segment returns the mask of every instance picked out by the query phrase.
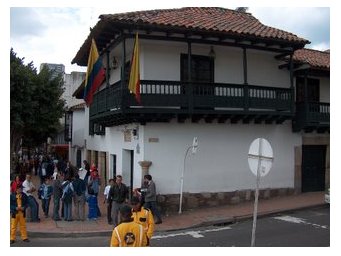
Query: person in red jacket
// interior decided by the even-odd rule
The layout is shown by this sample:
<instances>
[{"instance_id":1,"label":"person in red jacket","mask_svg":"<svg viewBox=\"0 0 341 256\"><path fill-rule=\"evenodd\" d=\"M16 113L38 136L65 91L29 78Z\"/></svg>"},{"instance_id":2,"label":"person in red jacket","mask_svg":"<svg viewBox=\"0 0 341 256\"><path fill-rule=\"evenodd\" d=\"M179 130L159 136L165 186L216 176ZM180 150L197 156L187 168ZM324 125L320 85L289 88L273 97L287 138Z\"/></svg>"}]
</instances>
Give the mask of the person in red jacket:
<instances>
[{"instance_id":1,"label":"person in red jacket","mask_svg":"<svg viewBox=\"0 0 341 256\"><path fill-rule=\"evenodd\" d=\"M10 192L12 193L16 193L16 189L19 184L21 186L22 185L22 181L20 180L20 176L21 175L17 174L14 179L11 183L11 187Z\"/></svg>"}]
</instances>

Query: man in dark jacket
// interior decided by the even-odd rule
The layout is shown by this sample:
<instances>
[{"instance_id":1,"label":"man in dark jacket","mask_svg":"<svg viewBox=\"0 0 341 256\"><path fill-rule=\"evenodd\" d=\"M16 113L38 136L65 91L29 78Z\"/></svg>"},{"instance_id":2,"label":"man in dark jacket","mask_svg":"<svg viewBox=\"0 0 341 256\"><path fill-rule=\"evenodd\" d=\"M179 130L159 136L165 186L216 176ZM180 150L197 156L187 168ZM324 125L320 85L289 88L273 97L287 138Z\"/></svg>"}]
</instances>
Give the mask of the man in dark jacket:
<instances>
[{"instance_id":1,"label":"man in dark jacket","mask_svg":"<svg viewBox=\"0 0 341 256\"><path fill-rule=\"evenodd\" d=\"M75 212L76 220L79 220L84 221L85 219L85 197L86 185L84 180L80 179L80 178L78 174L75 174L75 178L72 182L72 183L74 190L74 196Z\"/></svg>"},{"instance_id":2,"label":"man in dark jacket","mask_svg":"<svg viewBox=\"0 0 341 256\"><path fill-rule=\"evenodd\" d=\"M62 196L62 192L61 179L60 173L58 173L55 180L53 180L53 185L52 183L53 191L53 197L54 203L53 214L53 218L56 222L57 221L61 220L59 213L60 207L60 200Z\"/></svg>"},{"instance_id":3,"label":"man in dark jacket","mask_svg":"<svg viewBox=\"0 0 341 256\"><path fill-rule=\"evenodd\" d=\"M117 174L116 178L116 182L111 188L109 192L109 196L112 201L113 223L114 227L115 227L119 224L118 219L118 217L119 211L125 201L127 204L128 200L129 192L127 186L123 183L122 182L122 176Z\"/></svg>"},{"instance_id":4,"label":"man in dark jacket","mask_svg":"<svg viewBox=\"0 0 341 256\"><path fill-rule=\"evenodd\" d=\"M162 222L161 216L156 204L156 186L153 180L151 175L148 174L144 176L144 179L145 187L141 189L141 193L142 191L144 194L144 199L145 203L144 204L144 208L150 209L152 212L155 219L156 219L155 224L161 224Z\"/></svg>"}]
</instances>

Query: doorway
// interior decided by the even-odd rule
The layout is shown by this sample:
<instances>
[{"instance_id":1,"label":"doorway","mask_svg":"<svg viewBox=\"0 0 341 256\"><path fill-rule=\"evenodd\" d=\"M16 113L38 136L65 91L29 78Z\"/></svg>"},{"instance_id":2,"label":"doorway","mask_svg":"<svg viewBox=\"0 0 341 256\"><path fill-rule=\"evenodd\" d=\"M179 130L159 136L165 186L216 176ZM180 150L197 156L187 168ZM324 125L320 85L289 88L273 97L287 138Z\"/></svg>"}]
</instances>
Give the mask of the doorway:
<instances>
[{"instance_id":1,"label":"doorway","mask_svg":"<svg viewBox=\"0 0 341 256\"><path fill-rule=\"evenodd\" d=\"M76 165L79 169L82 165L82 160L81 155L82 157L81 153L82 153L80 149L77 149L76 160Z\"/></svg>"},{"instance_id":2,"label":"doorway","mask_svg":"<svg viewBox=\"0 0 341 256\"><path fill-rule=\"evenodd\" d=\"M129 188L129 199L131 199L132 195L133 183L134 175L133 177L134 169L134 151L132 150L128 150L124 149L122 153L122 175L123 181Z\"/></svg>"},{"instance_id":3,"label":"doorway","mask_svg":"<svg viewBox=\"0 0 341 256\"><path fill-rule=\"evenodd\" d=\"M302 192L325 191L325 177L326 155L326 146L322 145L303 145L302 148Z\"/></svg>"}]
</instances>

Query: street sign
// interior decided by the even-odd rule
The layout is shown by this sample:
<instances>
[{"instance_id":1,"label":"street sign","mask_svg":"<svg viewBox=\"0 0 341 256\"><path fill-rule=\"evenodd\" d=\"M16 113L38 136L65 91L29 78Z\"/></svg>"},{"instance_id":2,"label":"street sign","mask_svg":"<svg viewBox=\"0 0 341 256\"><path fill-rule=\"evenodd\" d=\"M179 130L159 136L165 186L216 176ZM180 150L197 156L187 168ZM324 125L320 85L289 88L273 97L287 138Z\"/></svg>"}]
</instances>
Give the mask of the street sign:
<instances>
[{"instance_id":1,"label":"street sign","mask_svg":"<svg viewBox=\"0 0 341 256\"><path fill-rule=\"evenodd\" d=\"M255 202L254 204L253 223L252 231L251 246L255 246L255 237L257 217L258 206L259 188L260 178L268 174L272 166L273 158L274 160L272 148L270 144L266 139L262 138L256 138L251 144L249 149L248 158L249 166L252 173L257 177L256 179Z\"/></svg>"},{"instance_id":2,"label":"street sign","mask_svg":"<svg viewBox=\"0 0 341 256\"><path fill-rule=\"evenodd\" d=\"M262 138L256 138L251 144L249 149L248 160L249 165L250 169L255 176L257 176L257 171L259 168L260 172L260 176L262 177L268 174L272 166L273 158L273 152L272 148L270 144L266 139Z\"/></svg>"},{"instance_id":3,"label":"street sign","mask_svg":"<svg viewBox=\"0 0 341 256\"><path fill-rule=\"evenodd\" d=\"M198 138L196 137L193 138L192 149L192 154L195 154L197 150L198 146Z\"/></svg>"}]
</instances>

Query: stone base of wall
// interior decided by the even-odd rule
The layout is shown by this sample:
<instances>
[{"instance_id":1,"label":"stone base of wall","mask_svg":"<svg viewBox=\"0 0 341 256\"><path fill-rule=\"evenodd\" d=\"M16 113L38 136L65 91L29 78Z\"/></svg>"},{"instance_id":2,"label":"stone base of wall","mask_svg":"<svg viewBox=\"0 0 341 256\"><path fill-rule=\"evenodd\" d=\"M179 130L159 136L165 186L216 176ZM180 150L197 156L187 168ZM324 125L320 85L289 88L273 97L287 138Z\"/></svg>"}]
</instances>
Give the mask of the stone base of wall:
<instances>
[{"instance_id":1,"label":"stone base of wall","mask_svg":"<svg viewBox=\"0 0 341 256\"><path fill-rule=\"evenodd\" d=\"M224 205L236 205L241 203L250 201L254 201L255 191L253 190L241 190L239 191L228 192L208 193L183 193L182 211L190 210L198 208L210 207ZM157 199L159 208L162 214L165 215L178 212L179 208L179 202L180 194L169 194L167 195L158 195ZM259 192L259 199L267 199L271 198L284 196L293 195L295 192L294 188L284 188L272 189L269 188L265 189L261 189Z\"/></svg>"}]
</instances>

